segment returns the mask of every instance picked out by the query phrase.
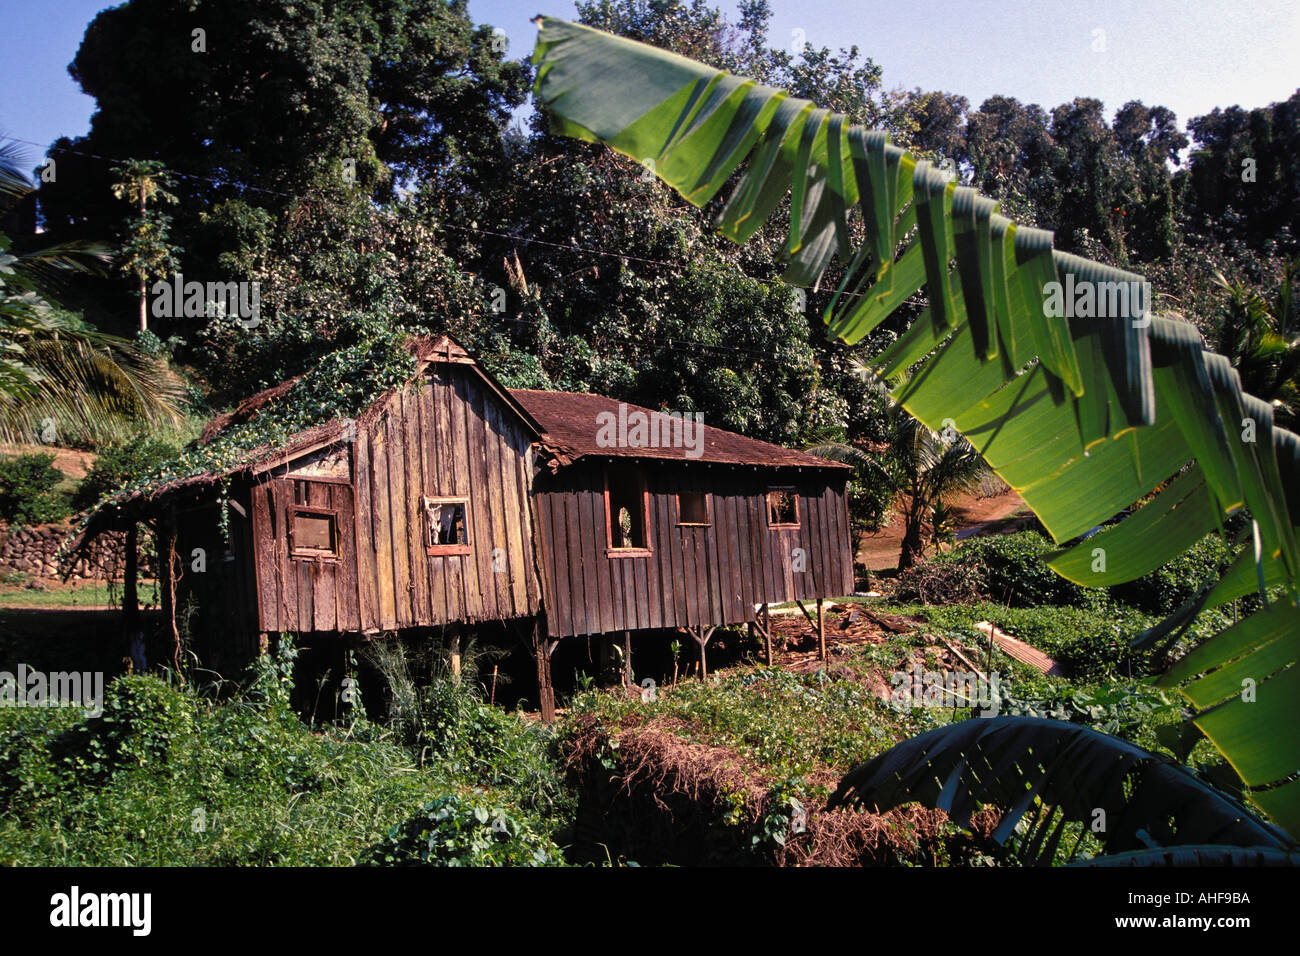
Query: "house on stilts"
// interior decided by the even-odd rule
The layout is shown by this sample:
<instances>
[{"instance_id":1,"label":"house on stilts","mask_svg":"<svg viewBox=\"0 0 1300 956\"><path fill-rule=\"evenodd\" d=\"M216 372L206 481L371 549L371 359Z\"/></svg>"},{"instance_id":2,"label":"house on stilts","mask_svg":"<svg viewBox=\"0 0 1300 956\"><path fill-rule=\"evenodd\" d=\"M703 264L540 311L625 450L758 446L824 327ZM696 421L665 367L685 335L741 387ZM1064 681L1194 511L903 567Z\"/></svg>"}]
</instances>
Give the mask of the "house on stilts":
<instances>
[{"instance_id":1,"label":"house on stilts","mask_svg":"<svg viewBox=\"0 0 1300 956\"><path fill-rule=\"evenodd\" d=\"M444 336L409 340L415 368L405 380L380 390L356 418L331 420L242 453L240 460L124 492L95 511L78 541L79 548L106 530L124 530L133 547L141 527L156 534L163 633L153 655L178 653L180 613L199 657L220 670L248 661L277 633L356 636L493 621L529 624L544 718L554 714L548 661L564 637L631 634L650 629L680 629L691 634L703 652L715 627L746 624L768 639L766 607L791 600L817 602L819 624L823 600L853 591L853 568L845 490L849 467L705 425L692 416L652 411L593 394L505 389L458 344ZM254 396L208 425L200 442L215 443L228 430L275 414L276 401L302 383L295 380Z\"/></svg>"}]
</instances>

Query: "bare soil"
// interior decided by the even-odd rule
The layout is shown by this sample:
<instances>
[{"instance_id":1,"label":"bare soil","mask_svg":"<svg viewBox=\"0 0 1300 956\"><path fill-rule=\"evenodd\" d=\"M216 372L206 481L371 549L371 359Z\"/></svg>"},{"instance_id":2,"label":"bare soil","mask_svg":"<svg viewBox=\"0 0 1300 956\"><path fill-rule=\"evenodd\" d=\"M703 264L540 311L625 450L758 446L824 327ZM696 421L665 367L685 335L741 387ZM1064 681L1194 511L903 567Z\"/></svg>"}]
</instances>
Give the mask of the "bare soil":
<instances>
[{"instance_id":1,"label":"bare soil","mask_svg":"<svg viewBox=\"0 0 1300 956\"><path fill-rule=\"evenodd\" d=\"M969 494L954 496L952 503L958 518L958 540L974 535L1014 530L1019 526L1019 519L1031 520L1032 513L1021 497L1013 491L1009 490L999 495L986 497ZM864 535L859 539L859 548L855 560L873 571L897 568L904 531L901 510L885 529L874 534Z\"/></svg>"},{"instance_id":2,"label":"bare soil","mask_svg":"<svg viewBox=\"0 0 1300 956\"><path fill-rule=\"evenodd\" d=\"M39 444L1 443L0 448L0 457L14 457L31 454L52 454L54 458L53 466L73 481L78 481L86 475L97 457L93 452L80 451Z\"/></svg>"}]
</instances>

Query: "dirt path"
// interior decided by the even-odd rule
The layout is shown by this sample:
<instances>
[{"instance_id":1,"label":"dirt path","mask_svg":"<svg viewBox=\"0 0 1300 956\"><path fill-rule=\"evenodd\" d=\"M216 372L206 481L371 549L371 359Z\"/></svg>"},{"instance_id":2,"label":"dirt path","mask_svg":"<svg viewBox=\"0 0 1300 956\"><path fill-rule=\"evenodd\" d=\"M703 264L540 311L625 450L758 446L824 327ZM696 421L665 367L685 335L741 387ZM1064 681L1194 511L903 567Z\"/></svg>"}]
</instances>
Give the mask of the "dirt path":
<instances>
[{"instance_id":1,"label":"dirt path","mask_svg":"<svg viewBox=\"0 0 1300 956\"><path fill-rule=\"evenodd\" d=\"M45 445L6 443L0 443L0 457L6 457L36 454L50 454L54 456L53 466L71 480L76 481L82 479L93 464L96 457L94 453Z\"/></svg>"},{"instance_id":2,"label":"dirt path","mask_svg":"<svg viewBox=\"0 0 1300 956\"><path fill-rule=\"evenodd\" d=\"M983 498L968 494L956 496L952 501L958 517L957 539L961 539L997 529L1013 517L1030 516L1030 511L1018 494L1011 490L1000 495ZM901 513L880 533L862 536L856 560L866 565L869 570L896 569L904 531Z\"/></svg>"}]
</instances>

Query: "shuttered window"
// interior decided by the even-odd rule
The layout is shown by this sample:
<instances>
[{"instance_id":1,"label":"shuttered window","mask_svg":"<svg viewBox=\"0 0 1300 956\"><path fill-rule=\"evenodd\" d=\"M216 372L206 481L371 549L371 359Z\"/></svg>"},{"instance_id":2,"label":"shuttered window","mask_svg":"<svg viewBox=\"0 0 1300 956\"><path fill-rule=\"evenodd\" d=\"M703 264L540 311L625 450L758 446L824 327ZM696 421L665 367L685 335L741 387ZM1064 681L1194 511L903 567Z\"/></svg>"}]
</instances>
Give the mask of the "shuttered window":
<instances>
[{"instance_id":1,"label":"shuttered window","mask_svg":"<svg viewBox=\"0 0 1300 956\"><path fill-rule=\"evenodd\" d=\"M338 558L338 540L337 513L331 510L295 506L290 508L289 533L290 556L297 558Z\"/></svg>"}]
</instances>

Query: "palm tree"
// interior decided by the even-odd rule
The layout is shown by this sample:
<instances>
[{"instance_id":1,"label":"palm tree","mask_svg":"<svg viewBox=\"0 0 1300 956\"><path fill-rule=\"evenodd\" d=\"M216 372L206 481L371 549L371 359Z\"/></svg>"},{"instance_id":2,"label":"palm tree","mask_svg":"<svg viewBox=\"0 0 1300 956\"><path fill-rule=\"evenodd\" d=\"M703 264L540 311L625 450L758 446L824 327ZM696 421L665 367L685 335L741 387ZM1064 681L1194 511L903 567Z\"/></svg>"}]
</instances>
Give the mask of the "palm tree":
<instances>
[{"instance_id":1,"label":"palm tree","mask_svg":"<svg viewBox=\"0 0 1300 956\"><path fill-rule=\"evenodd\" d=\"M1254 591L1261 595L1261 609L1203 642L1159 677L1158 685L1177 688L1195 710L1192 723L1223 753L1246 786L1250 802L1293 834L1300 834L1300 737L1286 731L1300 721L1300 541L1300 436L1274 425L1273 405L1245 391L1238 371L1222 356L1206 350L1194 326L1147 312L1143 277L1055 250L1052 233L1019 225L998 213L999 206L888 139L804 100L678 55L573 23L539 16L534 97L557 133L606 144L654 172L699 208L733 185L715 220L723 236L745 242L778 210L790 209L785 281L813 288L837 256L843 273L822 317L831 335L854 345L924 289L927 308L870 366L908 413L934 431L950 421L1030 507L1057 543L1072 541L1161 488L1153 499L1101 532L1050 556L1049 566L1075 583L1096 586L1130 581L1177 556L1232 515L1248 513L1249 527L1227 572L1166 621L1134 639L1140 647L1181 637L1198 613ZM1048 306L1062 288L1086 289L1112 303L1103 313L1075 320ZM1241 436L1245 419L1255 424L1250 441Z\"/></svg>"},{"instance_id":2,"label":"palm tree","mask_svg":"<svg viewBox=\"0 0 1300 956\"><path fill-rule=\"evenodd\" d=\"M172 185L172 177L161 162L153 160L134 160L113 167L113 172L121 179L111 187L114 197L131 202L138 209L122 249L120 269L136 279L138 292L138 318L140 331L147 331L147 285L150 278L166 278L176 267L175 253L177 249L169 240L170 217L149 206L150 202L177 203L178 198L165 187Z\"/></svg>"},{"instance_id":3,"label":"palm tree","mask_svg":"<svg viewBox=\"0 0 1300 956\"><path fill-rule=\"evenodd\" d=\"M181 420L182 385L172 372L127 341L89 328L77 317L57 307L50 295L60 278L76 271L94 271L110 257L106 247L78 241L11 254L11 240L0 232L0 440L12 442L56 441L71 438L98 442L115 437L134 424L175 425ZM12 141L0 141L0 215L34 190L21 171L24 157Z\"/></svg>"},{"instance_id":4,"label":"palm tree","mask_svg":"<svg viewBox=\"0 0 1300 956\"><path fill-rule=\"evenodd\" d=\"M848 444L828 442L806 448L809 453L853 465L883 481L896 492L904 521L904 534L897 566L901 572L922 561L926 550L928 527L930 543L939 544L948 497L956 493L976 490L992 472L971 443L955 431L933 432L895 404L890 409L890 439L884 452L874 452Z\"/></svg>"},{"instance_id":5,"label":"palm tree","mask_svg":"<svg viewBox=\"0 0 1300 956\"><path fill-rule=\"evenodd\" d=\"M1278 288L1272 300L1248 288L1241 282L1231 283L1220 272L1215 274L1214 283L1227 294L1220 310L1214 347L1231 361L1241 378L1243 389L1273 404L1275 419L1293 428L1300 410L1300 318L1295 309L1294 288L1300 269L1300 258L1286 265Z\"/></svg>"}]
</instances>

